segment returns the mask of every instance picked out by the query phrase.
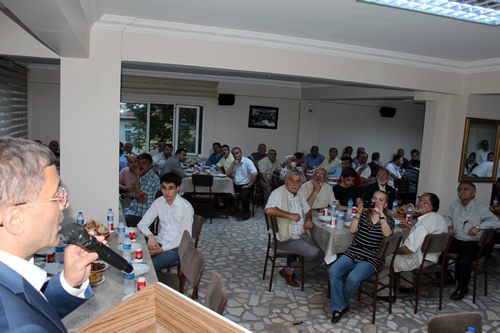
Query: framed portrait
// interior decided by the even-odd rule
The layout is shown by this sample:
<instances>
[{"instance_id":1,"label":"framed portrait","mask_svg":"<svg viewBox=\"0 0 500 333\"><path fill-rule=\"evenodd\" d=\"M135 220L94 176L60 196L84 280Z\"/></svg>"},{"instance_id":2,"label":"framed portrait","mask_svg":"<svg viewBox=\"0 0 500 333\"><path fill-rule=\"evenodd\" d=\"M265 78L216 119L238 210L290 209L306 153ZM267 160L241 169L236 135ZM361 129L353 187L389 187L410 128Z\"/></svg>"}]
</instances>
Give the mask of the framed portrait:
<instances>
[{"instance_id":1,"label":"framed portrait","mask_svg":"<svg viewBox=\"0 0 500 333\"><path fill-rule=\"evenodd\" d=\"M500 139L500 121L496 120L475 118L466 118L460 168L458 177L459 181L488 182L494 182L499 175Z\"/></svg>"},{"instance_id":2,"label":"framed portrait","mask_svg":"<svg viewBox=\"0 0 500 333\"><path fill-rule=\"evenodd\" d=\"M279 108L275 107L259 106L254 105L250 105L249 113L248 126L250 128L277 129L278 115Z\"/></svg>"}]
</instances>

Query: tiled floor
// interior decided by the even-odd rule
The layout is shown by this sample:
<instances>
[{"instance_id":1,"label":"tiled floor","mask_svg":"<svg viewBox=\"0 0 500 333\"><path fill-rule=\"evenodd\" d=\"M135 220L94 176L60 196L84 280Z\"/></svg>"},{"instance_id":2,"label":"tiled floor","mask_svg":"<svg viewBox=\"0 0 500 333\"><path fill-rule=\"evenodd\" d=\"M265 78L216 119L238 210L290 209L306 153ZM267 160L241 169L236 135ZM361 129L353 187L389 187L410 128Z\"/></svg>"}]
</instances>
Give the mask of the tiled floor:
<instances>
[{"instance_id":1,"label":"tiled floor","mask_svg":"<svg viewBox=\"0 0 500 333\"><path fill-rule=\"evenodd\" d=\"M206 219L201 235L198 248L207 261L200 288L200 298L203 303L207 286L212 272L217 271L224 280L229 296L224 316L254 332L427 332L427 319L435 315L457 312L472 311L479 312L483 319L483 332L500 332L500 293L499 289L500 257L500 250L496 249L490 266L491 270L488 283L488 297L484 296L483 283L479 283L478 297L475 304L472 303L472 295L467 296L463 301L452 301L448 298L454 288L448 286L444 292L442 312L438 310L438 288L430 286L423 289L418 314L413 315L414 297L399 298L393 306L392 315L388 314L387 304L382 302L378 305L375 325L371 324L372 307L369 299L365 296L360 301L352 300L352 308L337 325L331 324L331 313L326 295L327 285L327 275L325 265L306 275L304 293L298 288L289 287L278 273L275 274L272 291L268 292L270 263L266 279L262 280L267 238L263 211L261 207L249 221L239 221L231 216L229 220L216 218L211 225Z\"/></svg>"}]
</instances>

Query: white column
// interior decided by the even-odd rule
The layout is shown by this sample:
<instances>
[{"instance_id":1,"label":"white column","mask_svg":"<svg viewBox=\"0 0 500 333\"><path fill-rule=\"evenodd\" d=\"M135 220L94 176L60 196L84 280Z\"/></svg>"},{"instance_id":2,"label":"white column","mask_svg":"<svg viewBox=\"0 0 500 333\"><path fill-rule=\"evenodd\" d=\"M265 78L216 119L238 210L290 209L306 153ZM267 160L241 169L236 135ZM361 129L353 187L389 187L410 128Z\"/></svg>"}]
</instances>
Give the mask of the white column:
<instances>
[{"instance_id":1,"label":"white column","mask_svg":"<svg viewBox=\"0 0 500 333\"><path fill-rule=\"evenodd\" d=\"M121 36L120 32L100 31L91 31L90 58L61 58L61 128L60 132L61 162L61 179L69 194L70 208L65 211L66 219L76 219L79 210L84 213L85 220L91 218L105 223L107 210L111 207L118 216L119 132L119 115L121 64Z\"/></svg>"}]
</instances>

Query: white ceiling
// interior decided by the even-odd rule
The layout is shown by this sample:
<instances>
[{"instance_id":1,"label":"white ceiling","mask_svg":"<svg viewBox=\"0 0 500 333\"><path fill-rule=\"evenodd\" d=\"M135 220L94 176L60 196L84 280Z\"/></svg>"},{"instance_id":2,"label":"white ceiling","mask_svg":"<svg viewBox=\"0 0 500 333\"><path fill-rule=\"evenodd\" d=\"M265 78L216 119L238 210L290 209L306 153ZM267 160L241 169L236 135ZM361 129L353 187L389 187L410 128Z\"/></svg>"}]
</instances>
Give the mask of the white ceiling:
<instances>
[{"instance_id":1,"label":"white ceiling","mask_svg":"<svg viewBox=\"0 0 500 333\"><path fill-rule=\"evenodd\" d=\"M125 31L140 29L144 33L161 31L166 34L188 35L195 38L219 40L223 38L235 43L259 43L273 47L298 47L316 52L331 52L345 56L371 58L376 61L396 62L423 67L461 72L500 70L500 26L490 26L362 3L352 0L182 0L50 0L38 1L0 0L0 8L4 5L10 15L20 22L33 35L59 55L82 57L88 56L88 43L90 27L98 29L121 29Z\"/></svg>"}]
</instances>

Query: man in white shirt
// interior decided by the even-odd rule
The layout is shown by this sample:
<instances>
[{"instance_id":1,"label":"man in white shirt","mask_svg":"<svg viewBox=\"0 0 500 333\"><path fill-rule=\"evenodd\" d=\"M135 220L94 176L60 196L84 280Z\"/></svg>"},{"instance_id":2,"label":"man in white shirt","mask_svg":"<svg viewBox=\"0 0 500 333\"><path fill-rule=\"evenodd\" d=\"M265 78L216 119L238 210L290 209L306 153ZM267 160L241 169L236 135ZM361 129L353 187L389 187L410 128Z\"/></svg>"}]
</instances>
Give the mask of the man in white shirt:
<instances>
[{"instance_id":1,"label":"man in white shirt","mask_svg":"<svg viewBox=\"0 0 500 333\"><path fill-rule=\"evenodd\" d=\"M234 157L230 151L230 149L228 145L224 144L221 149L222 149L222 157L216 165L217 172L218 171L224 173L227 171L233 162L234 161Z\"/></svg>"},{"instance_id":2,"label":"man in white shirt","mask_svg":"<svg viewBox=\"0 0 500 333\"><path fill-rule=\"evenodd\" d=\"M250 219L249 198L253 191L253 185L257 179L258 173L254 163L248 158L243 156L240 147L233 147L232 152L234 157L234 161L226 172L226 175L233 178L234 192L240 194L240 198L242 205L243 220ZM240 209L237 207L233 207L230 214L233 215ZM229 201L230 206L233 206L233 200L231 195Z\"/></svg>"},{"instance_id":3,"label":"man in white shirt","mask_svg":"<svg viewBox=\"0 0 500 333\"><path fill-rule=\"evenodd\" d=\"M395 155L393 158L392 162L386 163L385 167L389 173L390 179L389 177L388 185L394 187L394 182L396 179L400 179L402 175L401 166L403 162L403 158L399 155Z\"/></svg>"},{"instance_id":4,"label":"man in white shirt","mask_svg":"<svg viewBox=\"0 0 500 333\"><path fill-rule=\"evenodd\" d=\"M166 145L166 141L162 139L163 140L159 140L157 144L157 149L154 149L148 152L150 155L154 157L157 154L163 152Z\"/></svg>"},{"instance_id":5,"label":"man in white shirt","mask_svg":"<svg viewBox=\"0 0 500 333\"><path fill-rule=\"evenodd\" d=\"M314 173L312 180L307 182L302 185L299 191L306 199L308 204L311 208L315 210L319 210L330 207L335 199L335 196L332 189L332 186L326 184L327 177L327 173L325 169L321 168L317 168Z\"/></svg>"},{"instance_id":6,"label":"man in white shirt","mask_svg":"<svg viewBox=\"0 0 500 333\"><path fill-rule=\"evenodd\" d=\"M488 155L491 151L489 149L489 144L488 140L482 140L480 146L481 144L481 149L477 150L476 153L476 161L478 164L479 165L483 163L484 162L488 161Z\"/></svg>"},{"instance_id":7,"label":"man in white shirt","mask_svg":"<svg viewBox=\"0 0 500 333\"><path fill-rule=\"evenodd\" d=\"M152 259L155 270L159 271L174 262L179 260L178 249L184 230L188 230L191 235L194 212L192 205L178 194L182 179L174 173L167 173L162 176L160 180L161 184L161 189L163 196L155 200L142 218L137 227L147 238L148 246ZM159 220L159 230L157 238L151 232L149 227L158 216Z\"/></svg>"},{"instance_id":8,"label":"man in white shirt","mask_svg":"<svg viewBox=\"0 0 500 333\"><path fill-rule=\"evenodd\" d=\"M365 186L371 183L372 178L371 177L371 169L369 165L367 163L368 158L368 154L364 152L361 152L358 156L358 164L355 169L355 170L360 176L361 182L361 186Z\"/></svg>"},{"instance_id":9,"label":"man in white shirt","mask_svg":"<svg viewBox=\"0 0 500 333\"><path fill-rule=\"evenodd\" d=\"M60 179L55 167L55 157L49 149L38 143L28 140L4 137L0 139L0 309L0 332L65 332L66 330L60 319L75 309L93 295L88 280L91 263L98 258L97 253L91 253L76 245L67 245L64 255L64 270L53 277L46 282L47 273L32 262L35 253L58 245L59 241L60 224L63 220L62 211L69 206L66 190L60 186ZM98 237L101 242L105 237Z\"/></svg>"},{"instance_id":10,"label":"man in white shirt","mask_svg":"<svg viewBox=\"0 0 500 333\"><path fill-rule=\"evenodd\" d=\"M264 197L264 201L266 202L273 188L272 183L272 178L273 172L279 170L279 164L276 159L277 155L276 150L270 149L267 156L258 161L258 167L260 174L260 185L262 188Z\"/></svg>"}]
</instances>

